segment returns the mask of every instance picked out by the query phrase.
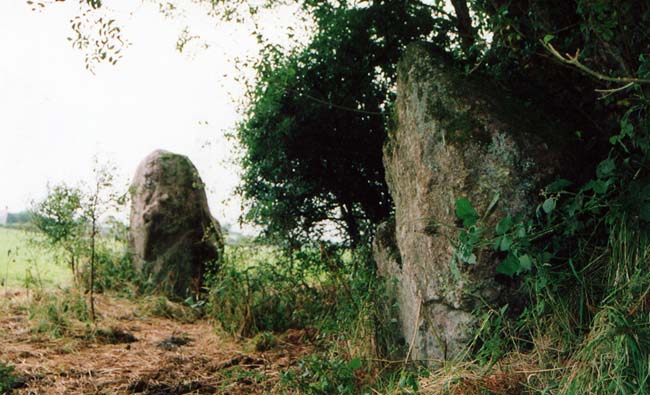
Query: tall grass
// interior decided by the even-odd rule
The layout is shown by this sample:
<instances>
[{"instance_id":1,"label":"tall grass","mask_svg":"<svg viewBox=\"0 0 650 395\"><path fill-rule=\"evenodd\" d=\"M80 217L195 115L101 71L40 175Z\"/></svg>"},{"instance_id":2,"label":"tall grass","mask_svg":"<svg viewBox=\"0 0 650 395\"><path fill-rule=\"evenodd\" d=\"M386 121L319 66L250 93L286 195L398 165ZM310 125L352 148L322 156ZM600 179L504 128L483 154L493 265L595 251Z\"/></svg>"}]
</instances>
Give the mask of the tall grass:
<instances>
[{"instance_id":1,"label":"tall grass","mask_svg":"<svg viewBox=\"0 0 650 395\"><path fill-rule=\"evenodd\" d=\"M566 261L566 267L543 267L527 278L525 283L530 299L529 307L518 317L508 318L504 310L488 312L477 335L478 348L469 360L450 362L421 379L421 394L466 395L492 394L497 395L537 394L554 395L640 395L650 393L650 240L643 229L630 229L622 219L612 226L605 245L582 254L584 261Z\"/></svg>"},{"instance_id":2,"label":"tall grass","mask_svg":"<svg viewBox=\"0 0 650 395\"><path fill-rule=\"evenodd\" d=\"M602 291L599 299L590 302L593 313L586 333L568 362L569 371L562 381L559 392L565 394L645 394L650 392L650 244L647 237L641 231L628 229L624 224L618 224L610 238L609 259L599 262L600 275L585 277L586 288Z\"/></svg>"},{"instance_id":3,"label":"tall grass","mask_svg":"<svg viewBox=\"0 0 650 395\"><path fill-rule=\"evenodd\" d=\"M393 378L386 368L400 352L395 306L391 292L373 271L369 251L325 250L321 247L308 245L290 255L266 246L228 246L222 266L208 278L209 298L207 305L208 314L217 320L224 330L238 337L261 339L270 338L270 333L288 330L305 330L305 335L316 347L315 352L296 361L296 366L285 371L281 383L283 393L316 394L353 394L369 392L371 387L396 385L400 378Z\"/></svg>"}]
</instances>

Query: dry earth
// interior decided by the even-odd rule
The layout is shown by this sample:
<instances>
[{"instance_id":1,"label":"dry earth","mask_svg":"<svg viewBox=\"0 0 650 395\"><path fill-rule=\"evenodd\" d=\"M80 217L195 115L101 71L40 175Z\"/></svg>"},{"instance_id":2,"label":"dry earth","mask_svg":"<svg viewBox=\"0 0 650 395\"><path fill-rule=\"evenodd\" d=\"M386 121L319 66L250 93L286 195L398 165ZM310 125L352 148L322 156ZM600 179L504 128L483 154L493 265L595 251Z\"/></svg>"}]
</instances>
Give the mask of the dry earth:
<instances>
[{"instance_id":1,"label":"dry earth","mask_svg":"<svg viewBox=\"0 0 650 395\"><path fill-rule=\"evenodd\" d=\"M258 394L277 393L281 372L289 367L301 356L312 351L303 331L290 331L278 337L278 345L265 352L245 351L251 347L215 330L215 325L204 319L188 322L142 314L137 304L132 301L100 295L98 299L97 311L102 313L95 327L87 325L76 331L85 335L71 336L55 339L33 332L34 323L23 306L30 301L30 295L21 290L0 293L0 360L13 364L21 379L15 394ZM101 330L108 329L112 336L103 336Z\"/></svg>"}]
</instances>

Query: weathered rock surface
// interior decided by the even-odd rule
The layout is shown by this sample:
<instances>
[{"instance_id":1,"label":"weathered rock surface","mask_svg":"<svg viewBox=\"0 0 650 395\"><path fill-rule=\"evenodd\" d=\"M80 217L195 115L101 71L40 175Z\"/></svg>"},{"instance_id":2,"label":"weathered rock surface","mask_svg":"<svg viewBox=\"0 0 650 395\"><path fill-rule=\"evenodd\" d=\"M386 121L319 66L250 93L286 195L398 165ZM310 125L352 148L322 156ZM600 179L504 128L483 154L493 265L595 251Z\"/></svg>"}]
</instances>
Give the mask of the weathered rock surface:
<instances>
[{"instance_id":1,"label":"weathered rock surface","mask_svg":"<svg viewBox=\"0 0 650 395\"><path fill-rule=\"evenodd\" d=\"M560 155L557 150L548 148L554 144L558 126L540 116L530 117L535 111L509 99L504 92L474 78L468 78L443 54L438 54L420 44L409 48L399 65L395 124L384 149L384 161L389 189L395 203L395 219L378 227L373 251L381 274L396 281L402 331L407 344L412 345L411 358L417 360L449 359L461 355L472 339L478 320L476 313L485 303L498 304L507 301L506 289L495 270L501 257L486 251L481 252L475 265L459 264L460 276L454 276L450 264L454 250L452 243L458 236L455 202L460 197L466 197L482 216L496 195L500 197L493 211L483 222L489 231L504 214L529 213L534 204L540 188L558 169Z\"/></svg>"},{"instance_id":2,"label":"weathered rock surface","mask_svg":"<svg viewBox=\"0 0 650 395\"><path fill-rule=\"evenodd\" d=\"M210 214L203 183L195 167L187 157L160 150L156 150L145 158L138 166L131 188L132 203L130 216L131 240L136 268L147 276L158 289L169 294L183 297L199 290L206 263L220 260L222 256L223 242L220 225Z\"/></svg>"}]
</instances>

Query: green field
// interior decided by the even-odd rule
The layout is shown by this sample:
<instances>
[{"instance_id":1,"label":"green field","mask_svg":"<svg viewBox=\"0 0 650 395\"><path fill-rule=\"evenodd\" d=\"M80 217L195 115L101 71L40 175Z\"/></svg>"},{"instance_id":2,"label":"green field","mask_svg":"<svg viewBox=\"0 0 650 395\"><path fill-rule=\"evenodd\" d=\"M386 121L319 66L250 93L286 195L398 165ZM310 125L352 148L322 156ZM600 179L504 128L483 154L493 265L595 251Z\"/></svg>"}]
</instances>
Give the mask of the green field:
<instances>
[{"instance_id":1,"label":"green field","mask_svg":"<svg viewBox=\"0 0 650 395\"><path fill-rule=\"evenodd\" d=\"M47 288L64 287L72 284L72 276L68 267L62 263L57 263L53 252L47 250L30 241L36 237L34 234L23 230L0 227L0 285L9 287L42 286Z\"/></svg>"}]
</instances>

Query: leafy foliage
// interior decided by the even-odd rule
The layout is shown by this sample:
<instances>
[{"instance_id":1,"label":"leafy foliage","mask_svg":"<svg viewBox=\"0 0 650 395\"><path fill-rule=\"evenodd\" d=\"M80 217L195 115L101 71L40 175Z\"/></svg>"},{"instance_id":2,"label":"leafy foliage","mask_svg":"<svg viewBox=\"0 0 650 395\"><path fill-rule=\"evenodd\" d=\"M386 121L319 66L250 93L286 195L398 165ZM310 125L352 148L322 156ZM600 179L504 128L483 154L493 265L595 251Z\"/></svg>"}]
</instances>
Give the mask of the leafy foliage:
<instances>
[{"instance_id":1,"label":"leafy foliage","mask_svg":"<svg viewBox=\"0 0 650 395\"><path fill-rule=\"evenodd\" d=\"M13 388L16 381L17 380L14 371L14 367L0 360L0 394L6 394L10 393Z\"/></svg>"},{"instance_id":2,"label":"leafy foliage","mask_svg":"<svg viewBox=\"0 0 650 395\"><path fill-rule=\"evenodd\" d=\"M7 218L7 225L14 225L12 226L21 225L25 225L29 223L32 219L31 214L27 211L20 211L22 212L14 213L8 213Z\"/></svg>"},{"instance_id":3,"label":"leafy foliage","mask_svg":"<svg viewBox=\"0 0 650 395\"><path fill-rule=\"evenodd\" d=\"M301 328L314 323L315 319L333 306L325 302L322 295L310 286L307 279L314 276L313 272L289 265L281 255L269 248L251 247L227 247L222 268L208 276L207 284L210 290L208 313L218 320L226 331L234 335L249 337L264 331L282 331L292 328ZM307 259L302 262L307 262L316 258L310 250L300 254Z\"/></svg>"},{"instance_id":4,"label":"leafy foliage","mask_svg":"<svg viewBox=\"0 0 650 395\"><path fill-rule=\"evenodd\" d=\"M325 231L324 224L333 223L353 245L370 235L374 224L387 217L391 209L391 201L385 184L382 160L382 145L386 136L385 112L389 104L391 87L394 82L396 62L405 44L413 40L424 37L431 32L432 23L428 10L410 1L407 6L396 2L370 2L367 7L350 7L344 2L338 6L320 2L308 2L316 18L317 26L315 35L307 47L285 55L272 48L257 67L259 80L250 95L251 105L239 130L239 137L245 149L243 164L244 172L241 192L250 205L247 218L265 227L269 236L296 242L319 236Z\"/></svg>"},{"instance_id":5,"label":"leafy foliage","mask_svg":"<svg viewBox=\"0 0 650 395\"><path fill-rule=\"evenodd\" d=\"M84 231L84 225L81 213L82 192L79 188L71 187L64 184L60 184L50 189L46 198L35 204L32 210L32 221L37 229L44 235L50 247L62 248L68 256L69 264L74 276L78 279L79 271L78 263L83 247L81 239Z\"/></svg>"},{"instance_id":6,"label":"leafy foliage","mask_svg":"<svg viewBox=\"0 0 650 395\"><path fill-rule=\"evenodd\" d=\"M222 271L209 276L210 295L206 305L208 314L219 321L223 329L236 336L252 337L256 348L274 347L277 340L273 334L290 329L304 329L306 340L316 345L315 354L306 356L284 374L281 386L287 393L323 394L328 393L361 393L381 379L397 387L413 388L413 377L399 384L390 371L385 373L383 363L374 361L379 358L392 358L400 353L394 297L390 286L377 278L375 273L366 268L373 266L358 260L371 259L367 250L361 249L354 251L327 250L306 246L292 256L288 256L281 249L254 245L227 248Z\"/></svg>"},{"instance_id":7,"label":"leafy foliage","mask_svg":"<svg viewBox=\"0 0 650 395\"><path fill-rule=\"evenodd\" d=\"M358 388L356 384L358 378L354 372L361 367L361 363L359 359L354 359L348 362L344 359L338 358L323 358L319 355L313 354L299 361L298 367L299 375L294 371L287 372L283 378L286 386L291 389L298 390L300 394L323 395L335 393L346 395L352 395L358 393Z\"/></svg>"},{"instance_id":8,"label":"leafy foliage","mask_svg":"<svg viewBox=\"0 0 650 395\"><path fill-rule=\"evenodd\" d=\"M70 187L64 184L58 185L51 189L46 198L39 202L35 203L32 209L35 227L44 235L48 245L53 248L62 248L68 254L70 266L76 281L81 280L82 268L80 264L82 256L88 260L88 275L84 284L86 290L90 291L90 299L91 317L95 318L94 303L96 264L101 241L99 235L101 221L105 215L120 204L124 203L124 195L119 195L113 185L115 167L108 164L100 164L95 158L95 164L93 168L94 180L93 184L84 188L80 187ZM104 257L109 256L108 250L104 249Z\"/></svg>"}]
</instances>

